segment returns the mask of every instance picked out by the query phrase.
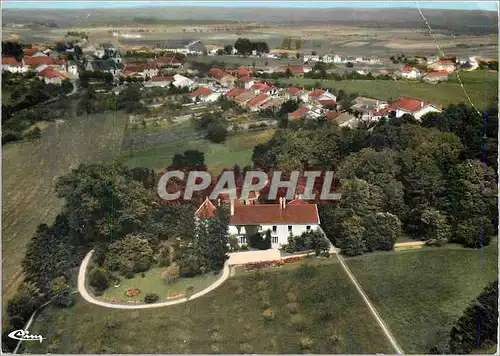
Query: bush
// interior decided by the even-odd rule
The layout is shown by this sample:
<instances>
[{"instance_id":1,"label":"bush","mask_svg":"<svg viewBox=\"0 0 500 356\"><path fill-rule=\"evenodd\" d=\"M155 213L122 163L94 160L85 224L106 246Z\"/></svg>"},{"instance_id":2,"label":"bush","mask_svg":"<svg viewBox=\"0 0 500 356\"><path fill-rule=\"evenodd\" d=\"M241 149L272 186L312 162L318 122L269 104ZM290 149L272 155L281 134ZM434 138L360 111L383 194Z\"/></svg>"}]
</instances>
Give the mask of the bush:
<instances>
[{"instance_id":1,"label":"bush","mask_svg":"<svg viewBox=\"0 0 500 356\"><path fill-rule=\"evenodd\" d=\"M248 343L243 343L239 345L239 347L240 351L244 354L248 354L252 353L252 348L250 344Z\"/></svg>"},{"instance_id":2,"label":"bush","mask_svg":"<svg viewBox=\"0 0 500 356\"><path fill-rule=\"evenodd\" d=\"M135 274L131 271L129 271L125 273L125 278L130 279L134 278Z\"/></svg>"},{"instance_id":3,"label":"bush","mask_svg":"<svg viewBox=\"0 0 500 356\"><path fill-rule=\"evenodd\" d=\"M240 249L243 251L249 250L249 248L248 244L245 243L241 245Z\"/></svg>"},{"instance_id":4,"label":"bush","mask_svg":"<svg viewBox=\"0 0 500 356\"><path fill-rule=\"evenodd\" d=\"M302 350L303 349L309 349L313 346L313 342L311 338L305 336L300 338L299 344Z\"/></svg>"},{"instance_id":5,"label":"bush","mask_svg":"<svg viewBox=\"0 0 500 356\"><path fill-rule=\"evenodd\" d=\"M285 305L286 309L292 314L297 314L299 311L299 304L295 302L292 302Z\"/></svg>"},{"instance_id":6,"label":"bush","mask_svg":"<svg viewBox=\"0 0 500 356\"><path fill-rule=\"evenodd\" d=\"M91 271L89 275L89 283L91 287L93 287L96 292L103 291L107 289L109 285L109 279L108 272L104 269L100 267L94 267Z\"/></svg>"},{"instance_id":7,"label":"bush","mask_svg":"<svg viewBox=\"0 0 500 356\"><path fill-rule=\"evenodd\" d=\"M144 302L149 304L157 302L159 300L159 296L157 294L151 293L149 294L147 294L144 299Z\"/></svg>"},{"instance_id":8,"label":"bush","mask_svg":"<svg viewBox=\"0 0 500 356\"><path fill-rule=\"evenodd\" d=\"M259 249L260 250L266 250L271 248L271 241L270 234L269 232L269 236L262 237L261 233L257 233L249 237L249 239L250 247Z\"/></svg>"},{"instance_id":9,"label":"bush","mask_svg":"<svg viewBox=\"0 0 500 356\"><path fill-rule=\"evenodd\" d=\"M268 308L269 309L264 310L261 315L266 321L270 321L274 320L275 316L274 311L272 309Z\"/></svg>"}]
</instances>

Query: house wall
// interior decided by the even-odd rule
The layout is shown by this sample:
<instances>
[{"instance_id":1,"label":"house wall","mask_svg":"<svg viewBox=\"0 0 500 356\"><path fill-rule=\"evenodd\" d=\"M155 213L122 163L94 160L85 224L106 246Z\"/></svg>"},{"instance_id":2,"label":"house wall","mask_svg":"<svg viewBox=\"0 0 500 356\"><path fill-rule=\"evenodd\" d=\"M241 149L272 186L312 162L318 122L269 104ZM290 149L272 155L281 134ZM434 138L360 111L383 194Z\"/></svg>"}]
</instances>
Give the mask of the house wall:
<instances>
[{"instance_id":1,"label":"house wall","mask_svg":"<svg viewBox=\"0 0 500 356\"><path fill-rule=\"evenodd\" d=\"M304 225L302 224L280 225L272 225L265 224L261 225L246 225L245 227L246 237L250 236L258 232L264 233L269 229L271 232L272 249L278 249L281 245L288 244L288 237L292 234L295 236L301 235L303 233L307 231L307 226L310 226L310 230L317 230L320 226L317 224ZM248 243L248 237L246 240L241 238L235 225L229 225L229 235L236 235L240 238L239 243ZM274 233L273 231L273 226L277 227ZM291 231L290 233L289 226L291 226Z\"/></svg>"},{"instance_id":2,"label":"house wall","mask_svg":"<svg viewBox=\"0 0 500 356\"><path fill-rule=\"evenodd\" d=\"M421 120L421 117L430 112L437 112L441 111L431 106L427 106L422 109L415 113L414 112L414 116L417 120Z\"/></svg>"}]
</instances>

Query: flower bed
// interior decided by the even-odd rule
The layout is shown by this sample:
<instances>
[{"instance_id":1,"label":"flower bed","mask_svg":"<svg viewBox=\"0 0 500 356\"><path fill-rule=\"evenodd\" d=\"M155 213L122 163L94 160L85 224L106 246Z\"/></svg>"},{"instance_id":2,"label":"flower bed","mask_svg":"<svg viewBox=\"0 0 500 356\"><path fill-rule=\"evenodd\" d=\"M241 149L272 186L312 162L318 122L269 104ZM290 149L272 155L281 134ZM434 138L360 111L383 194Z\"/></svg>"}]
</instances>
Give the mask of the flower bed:
<instances>
[{"instance_id":1,"label":"flower bed","mask_svg":"<svg viewBox=\"0 0 500 356\"><path fill-rule=\"evenodd\" d=\"M177 299L185 296L183 295L185 294L179 293L174 293L176 294L172 294L168 295L167 299Z\"/></svg>"},{"instance_id":2,"label":"flower bed","mask_svg":"<svg viewBox=\"0 0 500 356\"><path fill-rule=\"evenodd\" d=\"M140 292L140 290L136 288L134 289L129 289L125 292L125 296L129 297L133 297L139 294Z\"/></svg>"},{"instance_id":3,"label":"flower bed","mask_svg":"<svg viewBox=\"0 0 500 356\"><path fill-rule=\"evenodd\" d=\"M291 257L284 259L285 263L292 263L300 261L305 257L303 256L294 256L296 257Z\"/></svg>"},{"instance_id":4,"label":"flower bed","mask_svg":"<svg viewBox=\"0 0 500 356\"><path fill-rule=\"evenodd\" d=\"M254 263L249 263L245 265L245 269L248 271L253 270L257 270L272 267L278 267L284 265L285 261L283 260L276 260L272 261L265 261Z\"/></svg>"}]
</instances>

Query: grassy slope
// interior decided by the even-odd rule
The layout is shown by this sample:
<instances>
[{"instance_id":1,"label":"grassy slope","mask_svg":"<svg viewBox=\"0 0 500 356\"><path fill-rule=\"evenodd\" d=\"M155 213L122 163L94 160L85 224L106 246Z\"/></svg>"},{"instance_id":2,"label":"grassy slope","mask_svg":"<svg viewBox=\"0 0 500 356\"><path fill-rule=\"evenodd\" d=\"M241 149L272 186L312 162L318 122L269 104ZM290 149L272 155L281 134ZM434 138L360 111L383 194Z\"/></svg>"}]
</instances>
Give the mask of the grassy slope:
<instances>
[{"instance_id":1,"label":"grassy slope","mask_svg":"<svg viewBox=\"0 0 500 356\"><path fill-rule=\"evenodd\" d=\"M455 248L451 245L447 248L437 249L426 248L412 251L384 254L371 254L356 258L348 259L347 262L355 275L406 353L428 353L430 348L446 340L452 324L462 313L467 306L497 274L498 268L497 246L496 242L482 251L469 249Z\"/></svg>"},{"instance_id":2,"label":"grassy slope","mask_svg":"<svg viewBox=\"0 0 500 356\"><path fill-rule=\"evenodd\" d=\"M299 78L287 80L280 80L280 82L287 83L292 83L296 85L313 85L318 82L323 87L338 90L343 90L347 92L377 98L383 100L394 100L401 96L413 97L438 103L444 106L448 106L450 104L463 102L468 104L467 99L462 89L452 75L449 83L429 84L421 82L404 81L362 80L348 81L350 80L338 81L328 80L324 81L311 79ZM498 92L498 72L473 71L475 72L461 72L460 76L464 84L465 89L478 109L483 109L485 102L485 96L489 106L492 104ZM485 88L488 89L485 95Z\"/></svg>"},{"instance_id":3,"label":"grassy slope","mask_svg":"<svg viewBox=\"0 0 500 356\"><path fill-rule=\"evenodd\" d=\"M8 296L15 292L15 287L21 279L22 270L20 263L24 256L26 244L32 237L38 225L42 223L50 224L58 213L62 203L54 193L54 180L57 176L67 173L72 168L83 162L111 159L119 153L125 123L122 117L106 116L81 117L57 124L52 122L44 131L41 138L35 141L10 144L3 147L2 206L3 267L2 272L4 296Z\"/></svg>"},{"instance_id":4,"label":"grassy slope","mask_svg":"<svg viewBox=\"0 0 500 356\"><path fill-rule=\"evenodd\" d=\"M301 353L299 343L300 337L309 337L313 343L308 352L317 353L391 353L392 351L380 329L338 263L332 263L312 269L313 275L301 273L302 269L267 271L261 275L251 272L231 278L216 290L208 295L184 304L165 308L150 310L124 311L100 308L89 304L80 299L72 309L54 309L49 307L40 314L30 331L47 336L47 342L26 344L29 352L42 353L49 351L53 353L114 353L214 353ZM294 296L298 299L298 314L293 319L303 318L304 328L292 323L292 316L287 305ZM275 320L265 321L260 312L269 307L274 311ZM321 320L325 310L331 310L330 320ZM330 338L334 334L341 337L337 344ZM269 306L265 305L265 299L269 299Z\"/></svg>"},{"instance_id":5,"label":"grassy slope","mask_svg":"<svg viewBox=\"0 0 500 356\"><path fill-rule=\"evenodd\" d=\"M153 169L159 169L164 168L169 165L174 154L183 152L189 149L195 149L205 153L205 161L210 169L219 170L225 168L232 168L236 163L242 167L251 163L251 158L254 146L268 141L274 133L273 129L268 130L236 134L228 137L227 141L221 144L216 144L204 139L197 138L179 139L167 140L163 143L152 145L137 145L130 147L124 149L125 160L125 164L132 167L137 166L145 167Z\"/></svg>"}]
</instances>

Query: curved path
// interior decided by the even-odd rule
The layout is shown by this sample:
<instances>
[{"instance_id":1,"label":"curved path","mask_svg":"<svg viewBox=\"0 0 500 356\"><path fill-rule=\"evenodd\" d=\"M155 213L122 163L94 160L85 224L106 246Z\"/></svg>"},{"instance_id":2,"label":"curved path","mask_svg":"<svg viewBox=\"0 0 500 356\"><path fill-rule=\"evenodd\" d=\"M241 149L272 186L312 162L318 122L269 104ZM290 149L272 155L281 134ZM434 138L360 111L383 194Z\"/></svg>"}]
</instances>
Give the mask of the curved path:
<instances>
[{"instance_id":1,"label":"curved path","mask_svg":"<svg viewBox=\"0 0 500 356\"><path fill-rule=\"evenodd\" d=\"M80 267L78 277L78 290L83 298L88 302L97 305L109 308L120 309L143 309L163 307L184 303L190 300L198 298L212 291L221 285L230 276L230 269L227 261L224 266L222 276L215 282L207 288L192 295L188 298L183 298L170 301L148 304L128 305L130 304L117 304L104 302L96 299L88 293L85 284L85 278L88 265L94 250L91 250L84 258Z\"/></svg>"}]
</instances>

